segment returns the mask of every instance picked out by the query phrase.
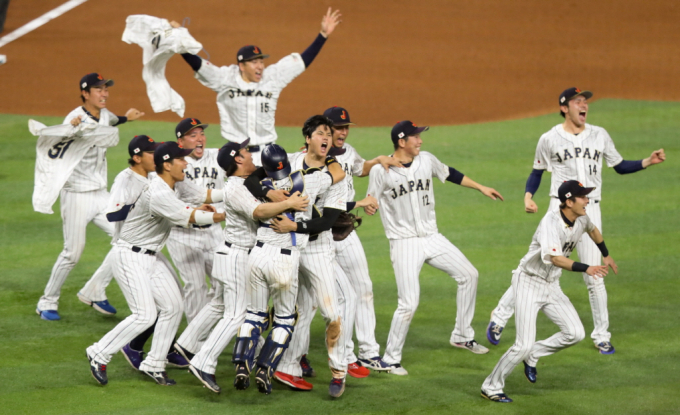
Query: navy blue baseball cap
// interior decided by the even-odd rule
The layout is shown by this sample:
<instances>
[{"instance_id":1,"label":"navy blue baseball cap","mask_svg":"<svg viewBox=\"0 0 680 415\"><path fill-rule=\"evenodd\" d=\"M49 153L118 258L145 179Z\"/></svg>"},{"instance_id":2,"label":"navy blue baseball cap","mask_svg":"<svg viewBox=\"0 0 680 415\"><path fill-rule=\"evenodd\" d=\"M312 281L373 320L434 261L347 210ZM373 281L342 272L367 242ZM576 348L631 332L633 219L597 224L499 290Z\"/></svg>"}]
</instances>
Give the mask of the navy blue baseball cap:
<instances>
[{"instance_id":1,"label":"navy blue baseball cap","mask_svg":"<svg viewBox=\"0 0 680 415\"><path fill-rule=\"evenodd\" d=\"M410 121L406 120L398 123L392 128L391 134L391 138L394 144L397 144L399 139L405 139L409 136L415 135L425 131L429 130L429 126L419 127Z\"/></svg>"},{"instance_id":2,"label":"navy blue baseball cap","mask_svg":"<svg viewBox=\"0 0 680 415\"><path fill-rule=\"evenodd\" d=\"M237 62L243 62L259 58L268 58L270 55L263 54L260 48L254 45L247 45L239 49L237 53Z\"/></svg>"},{"instance_id":3,"label":"navy blue baseball cap","mask_svg":"<svg viewBox=\"0 0 680 415\"><path fill-rule=\"evenodd\" d=\"M176 158L185 157L189 155L193 152L193 149L185 149L179 146L178 142L172 141L161 143L156 149L154 153L154 161L157 166L161 165L165 162L169 162Z\"/></svg>"},{"instance_id":4,"label":"navy blue baseball cap","mask_svg":"<svg viewBox=\"0 0 680 415\"><path fill-rule=\"evenodd\" d=\"M291 166L288 159L286 151L280 146L276 144L269 144L261 151L261 160L262 166L267 174L267 176L276 180L280 180L290 175L291 170Z\"/></svg>"},{"instance_id":5,"label":"navy blue baseball cap","mask_svg":"<svg viewBox=\"0 0 680 415\"><path fill-rule=\"evenodd\" d=\"M201 121L195 118L185 118L177 124L175 131L176 133L176 138L179 138L185 135L193 129L199 127L205 129L210 125L201 123Z\"/></svg>"},{"instance_id":6,"label":"navy blue baseball cap","mask_svg":"<svg viewBox=\"0 0 680 415\"><path fill-rule=\"evenodd\" d=\"M596 188L594 187L584 187L579 181L573 180L563 182L560 186L558 190L558 195L560 202L564 203L568 199L573 197L586 196Z\"/></svg>"},{"instance_id":7,"label":"navy blue baseball cap","mask_svg":"<svg viewBox=\"0 0 680 415\"><path fill-rule=\"evenodd\" d=\"M593 93L589 91L583 91L576 87L572 87L564 91L560 94L559 101L560 106L564 105L568 105L568 102L578 96L583 96L587 99L590 99L593 95Z\"/></svg>"},{"instance_id":8,"label":"navy blue baseball cap","mask_svg":"<svg viewBox=\"0 0 680 415\"><path fill-rule=\"evenodd\" d=\"M161 144L156 142L150 137L146 135L140 135L135 137L129 142L128 149L130 157L136 155L140 155L144 152L155 151L157 147Z\"/></svg>"},{"instance_id":9,"label":"navy blue baseball cap","mask_svg":"<svg viewBox=\"0 0 680 415\"><path fill-rule=\"evenodd\" d=\"M85 90L92 87L103 86L101 85L111 86L115 85L113 79L107 79L97 73L89 73L81 78L80 83L80 90Z\"/></svg>"},{"instance_id":10,"label":"navy blue baseball cap","mask_svg":"<svg viewBox=\"0 0 680 415\"><path fill-rule=\"evenodd\" d=\"M235 157L239 155L241 149L245 148L249 145L250 138L248 138L241 143L235 142L230 142L221 147L218 153L217 160L218 164L223 170L227 171L234 161Z\"/></svg>"},{"instance_id":11,"label":"navy blue baseball cap","mask_svg":"<svg viewBox=\"0 0 680 415\"><path fill-rule=\"evenodd\" d=\"M335 126L356 125L350 121L350 116L347 110L341 107L335 106L324 111L323 115L331 120Z\"/></svg>"}]
</instances>

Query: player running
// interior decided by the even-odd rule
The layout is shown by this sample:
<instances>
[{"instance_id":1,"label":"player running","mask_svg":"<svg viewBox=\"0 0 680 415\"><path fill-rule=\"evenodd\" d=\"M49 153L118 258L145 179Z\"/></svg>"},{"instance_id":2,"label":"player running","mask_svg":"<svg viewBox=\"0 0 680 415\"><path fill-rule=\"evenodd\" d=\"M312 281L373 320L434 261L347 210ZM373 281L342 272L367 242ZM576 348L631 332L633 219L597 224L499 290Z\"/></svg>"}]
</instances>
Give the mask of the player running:
<instances>
[{"instance_id":1,"label":"player running","mask_svg":"<svg viewBox=\"0 0 680 415\"><path fill-rule=\"evenodd\" d=\"M553 354L562 349L574 345L585 338L585 330L573 305L560 288L559 280L563 270L585 273L595 280L607 276L609 266L617 274L618 268L608 251L600 231L587 215L587 206L593 201L586 197L594 191L593 187L585 187L577 181L571 180L560 185L557 191L559 203L558 209L550 209L541 221L534 235L528 252L521 260L518 268L513 271L512 285L516 312L516 342L501 358L490 375L485 380L481 389L482 397L497 402L508 403L513 401L503 391L506 378L520 362L524 363L525 376L532 384L537 381L537 363L539 358ZM581 241L586 233L603 257L605 265L593 265L572 261L569 257L575 246ZM536 319L539 311L543 311L549 319L559 326L560 331L547 339L536 342Z\"/></svg>"},{"instance_id":2,"label":"player running","mask_svg":"<svg viewBox=\"0 0 680 415\"><path fill-rule=\"evenodd\" d=\"M275 127L275 114L279 97L284 87L308 68L337 26L341 22L339 10L332 11L330 7L322 19L320 33L311 45L301 54L294 53L282 58L279 62L265 67L264 59L268 57L259 47L252 45L243 46L236 54L238 65L217 67L193 54L181 54L195 72L195 76L202 84L217 92L217 101L221 122L221 135L229 141L241 142L250 137L248 149L253 155L254 164L260 165L260 153L265 145L275 142L277 138ZM172 21L173 27L180 27L179 23Z\"/></svg>"},{"instance_id":3,"label":"player running","mask_svg":"<svg viewBox=\"0 0 680 415\"><path fill-rule=\"evenodd\" d=\"M596 188L590 196L591 202L587 207L588 216L598 228L602 228L601 211L602 169L604 160L620 174L633 173L664 161L666 157L663 149L656 150L646 159L634 161L624 160L617 150L610 136L603 128L587 124L588 100L594 95L589 91L582 91L577 88L569 88L561 93L559 99L560 113L565 120L541 136L537 145L533 169L527 181L525 197L525 211L529 213L537 213L538 207L532 199L540 184L543 172L547 170L551 172L550 202L548 210L555 210L559 204L558 189L563 182L569 180L577 180L587 186ZM591 337L600 354L613 354L615 349L610 340L607 294L603 279L596 279L584 272L583 278L587 288L593 316L594 327ZM514 310L514 295L512 285L503 296L491 315L491 321L487 328L487 338L494 346L499 343L503 330ZM591 264L601 264L601 253L590 239L585 236L576 244L580 259Z\"/></svg>"},{"instance_id":4,"label":"player running","mask_svg":"<svg viewBox=\"0 0 680 415\"><path fill-rule=\"evenodd\" d=\"M94 145L84 154L64 184L60 194L61 214L63 222L64 248L54 265L43 295L37 305L36 312L44 320L60 320L58 305L61 287L71 271L78 262L85 246L87 224L92 221L109 235L113 236L113 227L104 216L104 210L108 202L106 148L117 145L117 140L103 145ZM115 126L137 119L145 114L134 108L129 109L124 116L117 116L107 109L109 93L108 88L114 85L114 81L96 73L91 73L82 77L79 83L82 105L75 109L66 116L63 124L79 125L82 123ZM108 302L106 298L98 300L79 296L82 301L91 304L96 301L96 309L106 314L113 314L117 311ZM50 150L49 154L52 159L68 157L74 152L68 152L68 146L62 146ZM94 274L99 278L110 281L110 267L103 263L104 271Z\"/></svg>"},{"instance_id":5,"label":"player running","mask_svg":"<svg viewBox=\"0 0 680 415\"><path fill-rule=\"evenodd\" d=\"M397 375L408 375L407 370L401 366L402 351L411 321L418 306L420 293L419 275L424 262L452 276L458 283L456 323L450 339L451 345L479 354L487 353L488 349L478 344L474 339L474 331L471 326L475 307L478 272L458 248L438 232L435 214L434 186L431 181L434 177L480 191L484 195L494 200L503 198L496 190L478 184L457 170L442 163L431 153L420 150L422 143L420 134L430 127L418 127L410 121L401 121L392 128L391 137L395 151L393 157L402 163L405 168L390 168L387 173L381 166L374 166L370 172L368 194L377 198L381 213L381 219L390 243L390 253L398 289L398 307L394 314L383 359L391 368L390 373Z\"/></svg>"}]
</instances>

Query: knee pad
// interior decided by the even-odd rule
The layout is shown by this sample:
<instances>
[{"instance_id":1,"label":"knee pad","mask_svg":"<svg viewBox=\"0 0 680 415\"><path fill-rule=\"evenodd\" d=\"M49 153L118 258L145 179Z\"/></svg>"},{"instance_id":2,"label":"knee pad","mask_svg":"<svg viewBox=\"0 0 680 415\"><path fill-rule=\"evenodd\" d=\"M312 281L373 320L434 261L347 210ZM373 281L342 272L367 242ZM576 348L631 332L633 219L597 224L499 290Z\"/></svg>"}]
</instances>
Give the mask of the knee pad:
<instances>
[{"instance_id":1,"label":"knee pad","mask_svg":"<svg viewBox=\"0 0 680 415\"><path fill-rule=\"evenodd\" d=\"M266 340L264 345L258 357L257 364L259 367L267 369L273 372L276 368L289 344L294 330L294 325L297 319L297 313L289 316L275 316L273 322L273 328Z\"/></svg>"},{"instance_id":2,"label":"knee pad","mask_svg":"<svg viewBox=\"0 0 680 415\"><path fill-rule=\"evenodd\" d=\"M236 364L241 363L245 363L249 371L253 366L255 352L258 340L268 320L268 314L265 312L252 312L248 311L245 322L241 326L238 331L233 353L232 362Z\"/></svg>"}]
</instances>

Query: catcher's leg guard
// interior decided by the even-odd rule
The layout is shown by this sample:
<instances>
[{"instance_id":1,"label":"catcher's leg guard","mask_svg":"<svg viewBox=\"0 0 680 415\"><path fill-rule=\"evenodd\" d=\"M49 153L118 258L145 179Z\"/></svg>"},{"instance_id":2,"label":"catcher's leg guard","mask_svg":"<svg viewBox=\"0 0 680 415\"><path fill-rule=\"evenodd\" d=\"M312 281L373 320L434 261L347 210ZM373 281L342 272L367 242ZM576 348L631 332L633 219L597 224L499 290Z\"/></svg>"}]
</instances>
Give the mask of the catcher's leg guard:
<instances>
[{"instance_id":1,"label":"catcher's leg guard","mask_svg":"<svg viewBox=\"0 0 680 415\"><path fill-rule=\"evenodd\" d=\"M261 333L268 324L269 315L265 312L254 312L248 311L245 321L239 329L236 340L233 353L232 362L236 364L245 363L249 373L252 370L256 346Z\"/></svg>"},{"instance_id":2,"label":"catcher's leg guard","mask_svg":"<svg viewBox=\"0 0 680 415\"><path fill-rule=\"evenodd\" d=\"M289 345L297 318L297 313L287 316L279 316L275 315L273 321L273 328L266 340L257 360L257 366L263 369L268 370L270 374L274 373L278 364L282 357L283 353Z\"/></svg>"}]
</instances>

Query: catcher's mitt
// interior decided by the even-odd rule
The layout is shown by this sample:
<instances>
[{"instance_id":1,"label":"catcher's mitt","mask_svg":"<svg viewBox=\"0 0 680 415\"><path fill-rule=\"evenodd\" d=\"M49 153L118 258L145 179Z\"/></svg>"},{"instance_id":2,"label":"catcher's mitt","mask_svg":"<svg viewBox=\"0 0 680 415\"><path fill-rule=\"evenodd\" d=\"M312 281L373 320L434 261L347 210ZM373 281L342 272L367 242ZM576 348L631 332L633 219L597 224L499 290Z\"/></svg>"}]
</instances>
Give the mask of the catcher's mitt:
<instances>
[{"instance_id":1,"label":"catcher's mitt","mask_svg":"<svg viewBox=\"0 0 680 415\"><path fill-rule=\"evenodd\" d=\"M333 237L335 241L340 241L345 239L355 229L360 226L362 222L362 218L357 216L350 212L342 212L332 227Z\"/></svg>"}]
</instances>

